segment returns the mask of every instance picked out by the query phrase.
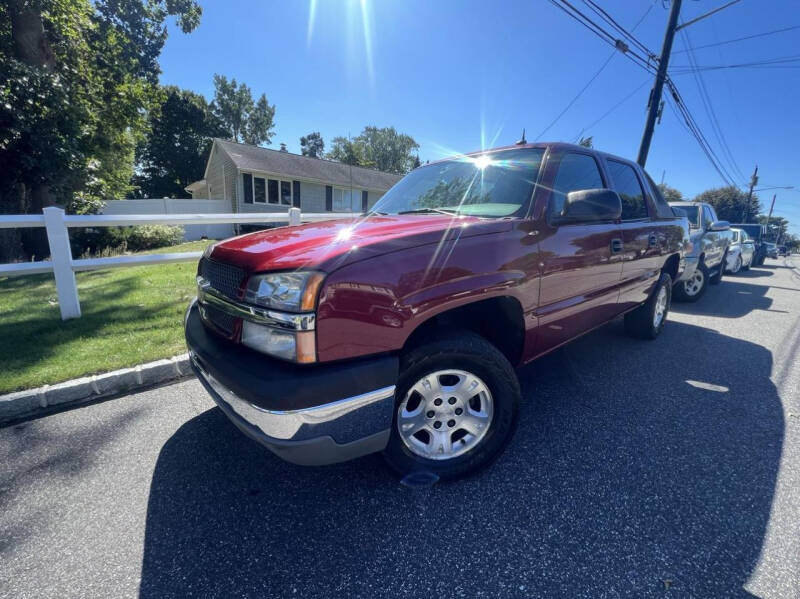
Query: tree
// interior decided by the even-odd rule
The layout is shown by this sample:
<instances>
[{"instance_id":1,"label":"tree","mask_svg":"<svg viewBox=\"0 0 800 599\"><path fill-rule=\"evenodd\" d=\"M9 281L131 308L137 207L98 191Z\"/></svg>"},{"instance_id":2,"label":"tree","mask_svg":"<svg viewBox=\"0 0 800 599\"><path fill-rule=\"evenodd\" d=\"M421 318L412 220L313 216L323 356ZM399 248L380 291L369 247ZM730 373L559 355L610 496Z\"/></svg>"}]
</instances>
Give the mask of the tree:
<instances>
[{"instance_id":1,"label":"tree","mask_svg":"<svg viewBox=\"0 0 800 599\"><path fill-rule=\"evenodd\" d=\"M736 223L741 221L745 213L751 215L746 222L755 222L755 217L761 210L761 205L755 193L748 203L748 194L733 185L709 190L703 192L695 198L695 202L705 202L711 204L720 219Z\"/></svg>"},{"instance_id":2,"label":"tree","mask_svg":"<svg viewBox=\"0 0 800 599\"><path fill-rule=\"evenodd\" d=\"M238 84L236 79L229 80L224 76L215 73L214 78L215 93L211 108L212 112L219 120L227 132L227 137L237 142L242 142L254 145L269 145L274 131L274 124L275 106L268 103L266 96L262 94L257 101L254 101L251 90L245 83Z\"/></svg>"},{"instance_id":3,"label":"tree","mask_svg":"<svg viewBox=\"0 0 800 599\"><path fill-rule=\"evenodd\" d=\"M185 187L195 181L202 178L213 138L225 136L226 130L211 112L208 103L202 95L173 86L161 87L158 103L150 110L147 137L137 150L137 173L132 180L138 189L137 196L157 198L186 196Z\"/></svg>"},{"instance_id":4,"label":"tree","mask_svg":"<svg viewBox=\"0 0 800 599\"><path fill-rule=\"evenodd\" d=\"M593 136L588 136L590 137L581 137L578 143L578 145L585 147L592 148L593 146Z\"/></svg>"},{"instance_id":5,"label":"tree","mask_svg":"<svg viewBox=\"0 0 800 599\"><path fill-rule=\"evenodd\" d=\"M420 167L421 166L421 162L418 155L415 155L414 160L413 167L412 165L412 170Z\"/></svg>"},{"instance_id":6,"label":"tree","mask_svg":"<svg viewBox=\"0 0 800 599\"><path fill-rule=\"evenodd\" d=\"M57 203L70 206L77 199L86 205L110 197L121 197L128 189L133 168L134 150L146 127L145 114L157 86L159 54L166 38L166 17L174 15L184 33L195 29L202 11L193 0L8 0L0 4L0 173L0 212L40 213L43 207ZM0 237L0 258L47 255L47 245L39 230Z\"/></svg>"},{"instance_id":7,"label":"tree","mask_svg":"<svg viewBox=\"0 0 800 599\"><path fill-rule=\"evenodd\" d=\"M322 157L324 150L324 142L320 132L314 132L300 138L301 149L302 155L317 158Z\"/></svg>"},{"instance_id":8,"label":"tree","mask_svg":"<svg viewBox=\"0 0 800 599\"><path fill-rule=\"evenodd\" d=\"M662 195L667 202L675 202L684 201L684 197L681 191L664 183L660 183L658 187Z\"/></svg>"},{"instance_id":9,"label":"tree","mask_svg":"<svg viewBox=\"0 0 800 599\"><path fill-rule=\"evenodd\" d=\"M380 128L367 125L359 135L351 140L341 137L337 137L333 139L331 152L326 156L330 159L350 164L363 166L397 174L405 174L414 168L416 154L412 153L419 148L419 144L409 135L399 133L392 127Z\"/></svg>"},{"instance_id":10,"label":"tree","mask_svg":"<svg viewBox=\"0 0 800 599\"><path fill-rule=\"evenodd\" d=\"M326 156L328 159L356 166L366 166L366 159L363 151L363 147L357 144L353 141L341 136L333 137L331 150Z\"/></svg>"}]
</instances>

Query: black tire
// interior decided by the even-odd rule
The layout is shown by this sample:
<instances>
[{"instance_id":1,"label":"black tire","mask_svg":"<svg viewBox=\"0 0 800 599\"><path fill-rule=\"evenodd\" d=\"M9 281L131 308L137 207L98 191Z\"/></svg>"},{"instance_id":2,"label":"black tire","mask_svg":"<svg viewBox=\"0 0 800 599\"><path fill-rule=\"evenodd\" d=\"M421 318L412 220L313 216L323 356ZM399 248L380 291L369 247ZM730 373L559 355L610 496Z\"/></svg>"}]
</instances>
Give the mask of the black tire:
<instances>
[{"instance_id":1,"label":"black tire","mask_svg":"<svg viewBox=\"0 0 800 599\"><path fill-rule=\"evenodd\" d=\"M687 284L692 280L686 281L679 281L675 286L673 292L673 296L676 300L684 302L697 302L707 290L709 277L707 268L703 262L700 262L697 267L697 271L699 271L702 276L702 283L699 289L695 292L691 293L687 291Z\"/></svg>"},{"instance_id":2,"label":"black tire","mask_svg":"<svg viewBox=\"0 0 800 599\"><path fill-rule=\"evenodd\" d=\"M709 277L709 283L712 285L718 285L722 280L724 273L725 269L725 265L727 261L727 250L722 258L721 262L719 263L717 272L713 276Z\"/></svg>"},{"instance_id":3,"label":"black tire","mask_svg":"<svg viewBox=\"0 0 800 599\"><path fill-rule=\"evenodd\" d=\"M624 323L626 333L631 336L642 339L655 339L664 328L671 303L673 285L671 276L663 272L646 302L634 310L625 314ZM662 290L665 295L666 304L658 324L655 317Z\"/></svg>"},{"instance_id":4,"label":"black tire","mask_svg":"<svg viewBox=\"0 0 800 599\"><path fill-rule=\"evenodd\" d=\"M512 365L498 349L482 337L469 331L450 330L411 350L401 358L401 370L397 386L395 410L390 439L384 451L384 458L392 469L402 476L417 472L432 472L443 480L451 480L474 473L488 465L500 455L515 432L521 395L518 379ZM429 459L413 452L401 437L398 426L398 416L402 403L413 386L426 376L437 371L450 369L463 370L480 378L492 395L493 413L486 432L476 445L461 455L447 459ZM458 434L455 428L450 438Z\"/></svg>"}]
</instances>

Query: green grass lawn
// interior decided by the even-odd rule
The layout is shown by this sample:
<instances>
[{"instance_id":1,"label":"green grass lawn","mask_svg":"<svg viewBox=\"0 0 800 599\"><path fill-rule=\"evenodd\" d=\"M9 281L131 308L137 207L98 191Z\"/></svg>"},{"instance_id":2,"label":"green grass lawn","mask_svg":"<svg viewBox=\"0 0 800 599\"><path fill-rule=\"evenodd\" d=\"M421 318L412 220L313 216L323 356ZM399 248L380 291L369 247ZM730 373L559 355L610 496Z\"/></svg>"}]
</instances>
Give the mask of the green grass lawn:
<instances>
[{"instance_id":1,"label":"green grass lawn","mask_svg":"<svg viewBox=\"0 0 800 599\"><path fill-rule=\"evenodd\" d=\"M53 274L0 278L0 393L55 383L90 374L95 374L175 355L185 351L182 324L183 313L195 292L196 262L119 268L78 273L77 279L82 315L79 319L61 321ZM164 253L201 250L210 242L198 240L148 253Z\"/></svg>"}]
</instances>

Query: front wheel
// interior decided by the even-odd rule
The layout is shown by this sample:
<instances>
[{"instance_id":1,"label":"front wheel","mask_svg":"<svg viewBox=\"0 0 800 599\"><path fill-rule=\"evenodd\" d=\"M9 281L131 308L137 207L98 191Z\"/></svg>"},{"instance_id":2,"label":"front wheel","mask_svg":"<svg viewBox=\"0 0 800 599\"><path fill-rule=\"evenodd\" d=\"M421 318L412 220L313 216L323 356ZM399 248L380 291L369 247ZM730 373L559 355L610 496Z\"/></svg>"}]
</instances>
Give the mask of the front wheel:
<instances>
[{"instance_id":1,"label":"front wheel","mask_svg":"<svg viewBox=\"0 0 800 599\"><path fill-rule=\"evenodd\" d=\"M521 394L517 377L510 363L500 351L482 337L469 331L453 331L412 350L402 358L396 397L397 401L391 435L384 456L389 465L402 476L418 472L429 472L445 480L458 478L476 471L492 462L503 450L515 431Z\"/></svg>"},{"instance_id":2,"label":"front wheel","mask_svg":"<svg viewBox=\"0 0 800 599\"><path fill-rule=\"evenodd\" d=\"M692 275L687 279L678 283L674 289L676 299L687 302L696 302L706 291L708 280L708 270L704 263L700 262Z\"/></svg>"},{"instance_id":3,"label":"front wheel","mask_svg":"<svg viewBox=\"0 0 800 599\"><path fill-rule=\"evenodd\" d=\"M727 250L721 260L716 271L715 270L714 274L708 277L709 283L712 285L718 285L722 280L724 274L725 266L727 263Z\"/></svg>"},{"instance_id":4,"label":"front wheel","mask_svg":"<svg viewBox=\"0 0 800 599\"><path fill-rule=\"evenodd\" d=\"M742 269L743 265L742 259L741 256L737 256L733 266L731 267L730 272L734 274L736 274Z\"/></svg>"}]
</instances>

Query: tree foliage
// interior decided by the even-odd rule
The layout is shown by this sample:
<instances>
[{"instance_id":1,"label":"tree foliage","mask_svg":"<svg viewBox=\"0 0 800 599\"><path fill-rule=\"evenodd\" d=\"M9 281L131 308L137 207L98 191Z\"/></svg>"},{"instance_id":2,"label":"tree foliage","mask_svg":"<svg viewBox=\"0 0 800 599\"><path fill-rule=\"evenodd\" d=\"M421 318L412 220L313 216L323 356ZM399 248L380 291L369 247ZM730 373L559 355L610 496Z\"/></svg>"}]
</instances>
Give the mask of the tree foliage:
<instances>
[{"instance_id":1,"label":"tree foliage","mask_svg":"<svg viewBox=\"0 0 800 599\"><path fill-rule=\"evenodd\" d=\"M335 137L332 142L332 148L326 157L348 164L363 166L397 174L405 174L414 168L416 156L414 152L420 146L410 135L398 133L394 127L379 128L367 125L359 135L351 140L343 137Z\"/></svg>"},{"instance_id":2,"label":"tree foliage","mask_svg":"<svg viewBox=\"0 0 800 599\"><path fill-rule=\"evenodd\" d=\"M786 235L788 231L789 221L782 217L774 215L770 218L766 214L762 214L757 217L757 222L764 225L768 225L767 230L766 239L775 242L779 239L783 239Z\"/></svg>"},{"instance_id":3,"label":"tree foliage","mask_svg":"<svg viewBox=\"0 0 800 599\"><path fill-rule=\"evenodd\" d=\"M199 21L201 10L194 0L8 0L0 4L0 173L0 212L37 212L51 203L71 204L76 198L84 198L83 205L114 197L122 197L129 188L135 149L146 128L146 113L157 89L158 57L166 37L166 18L173 14L184 31L191 31ZM41 240L36 248L25 247L27 253L41 255ZM0 254L10 254L7 237Z\"/></svg>"},{"instance_id":4,"label":"tree foliage","mask_svg":"<svg viewBox=\"0 0 800 599\"><path fill-rule=\"evenodd\" d=\"M664 183L659 183L658 187L662 195L667 202L673 202L684 201L685 199L681 191Z\"/></svg>"},{"instance_id":5,"label":"tree foliage","mask_svg":"<svg viewBox=\"0 0 800 599\"><path fill-rule=\"evenodd\" d=\"M151 110L148 121L148 135L137 151L137 173L134 177L137 197L182 197L186 196L185 187L191 183L202 178L213 138L225 136L226 130L212 113L206 100L202 95L172 86L165 86L158 93L158 102Z\"/></svg>"},{"instance_id":6,"label":"tree foliage","mask_svg":"<svg viewBox=\"0 0 800 599\"><path fill-rule=\"evenodd\" d=\"M227 132L227 137L235 141L255 145L269 145L274 132L274 126L275 106L269 104L265 94L261 95L256 102L253 98L251 89L244 83L238 84L235 78L229 81L224 75L214 74L215 93L211 108L212 112L219 120Z\"/></svg>"},{"instance_id":7,"label":"tree foliage","mask_svg":"<svg viewBox=\"0 0 800 599\"><path fill-rule=\"evenodd\" d=\"M322 158L324 151L324 140L319 132L313 132L300 138L301 149L302 155L317 158Z\"/></svg>"},{"instance_id":8,"label":"tree foliage","mask_svg":"<svg viewBox=\"0 0 800 599\"><path fill-rule=\"evenodd\" d=\"M741 222L756 223L756 216L761 212L761 205L758 197L754 194L748 203L748 193L734 186L728 186L706 190L698 195L694 201L710 203L720 219L736 223Z\"/></svg>"}]
</instances>

